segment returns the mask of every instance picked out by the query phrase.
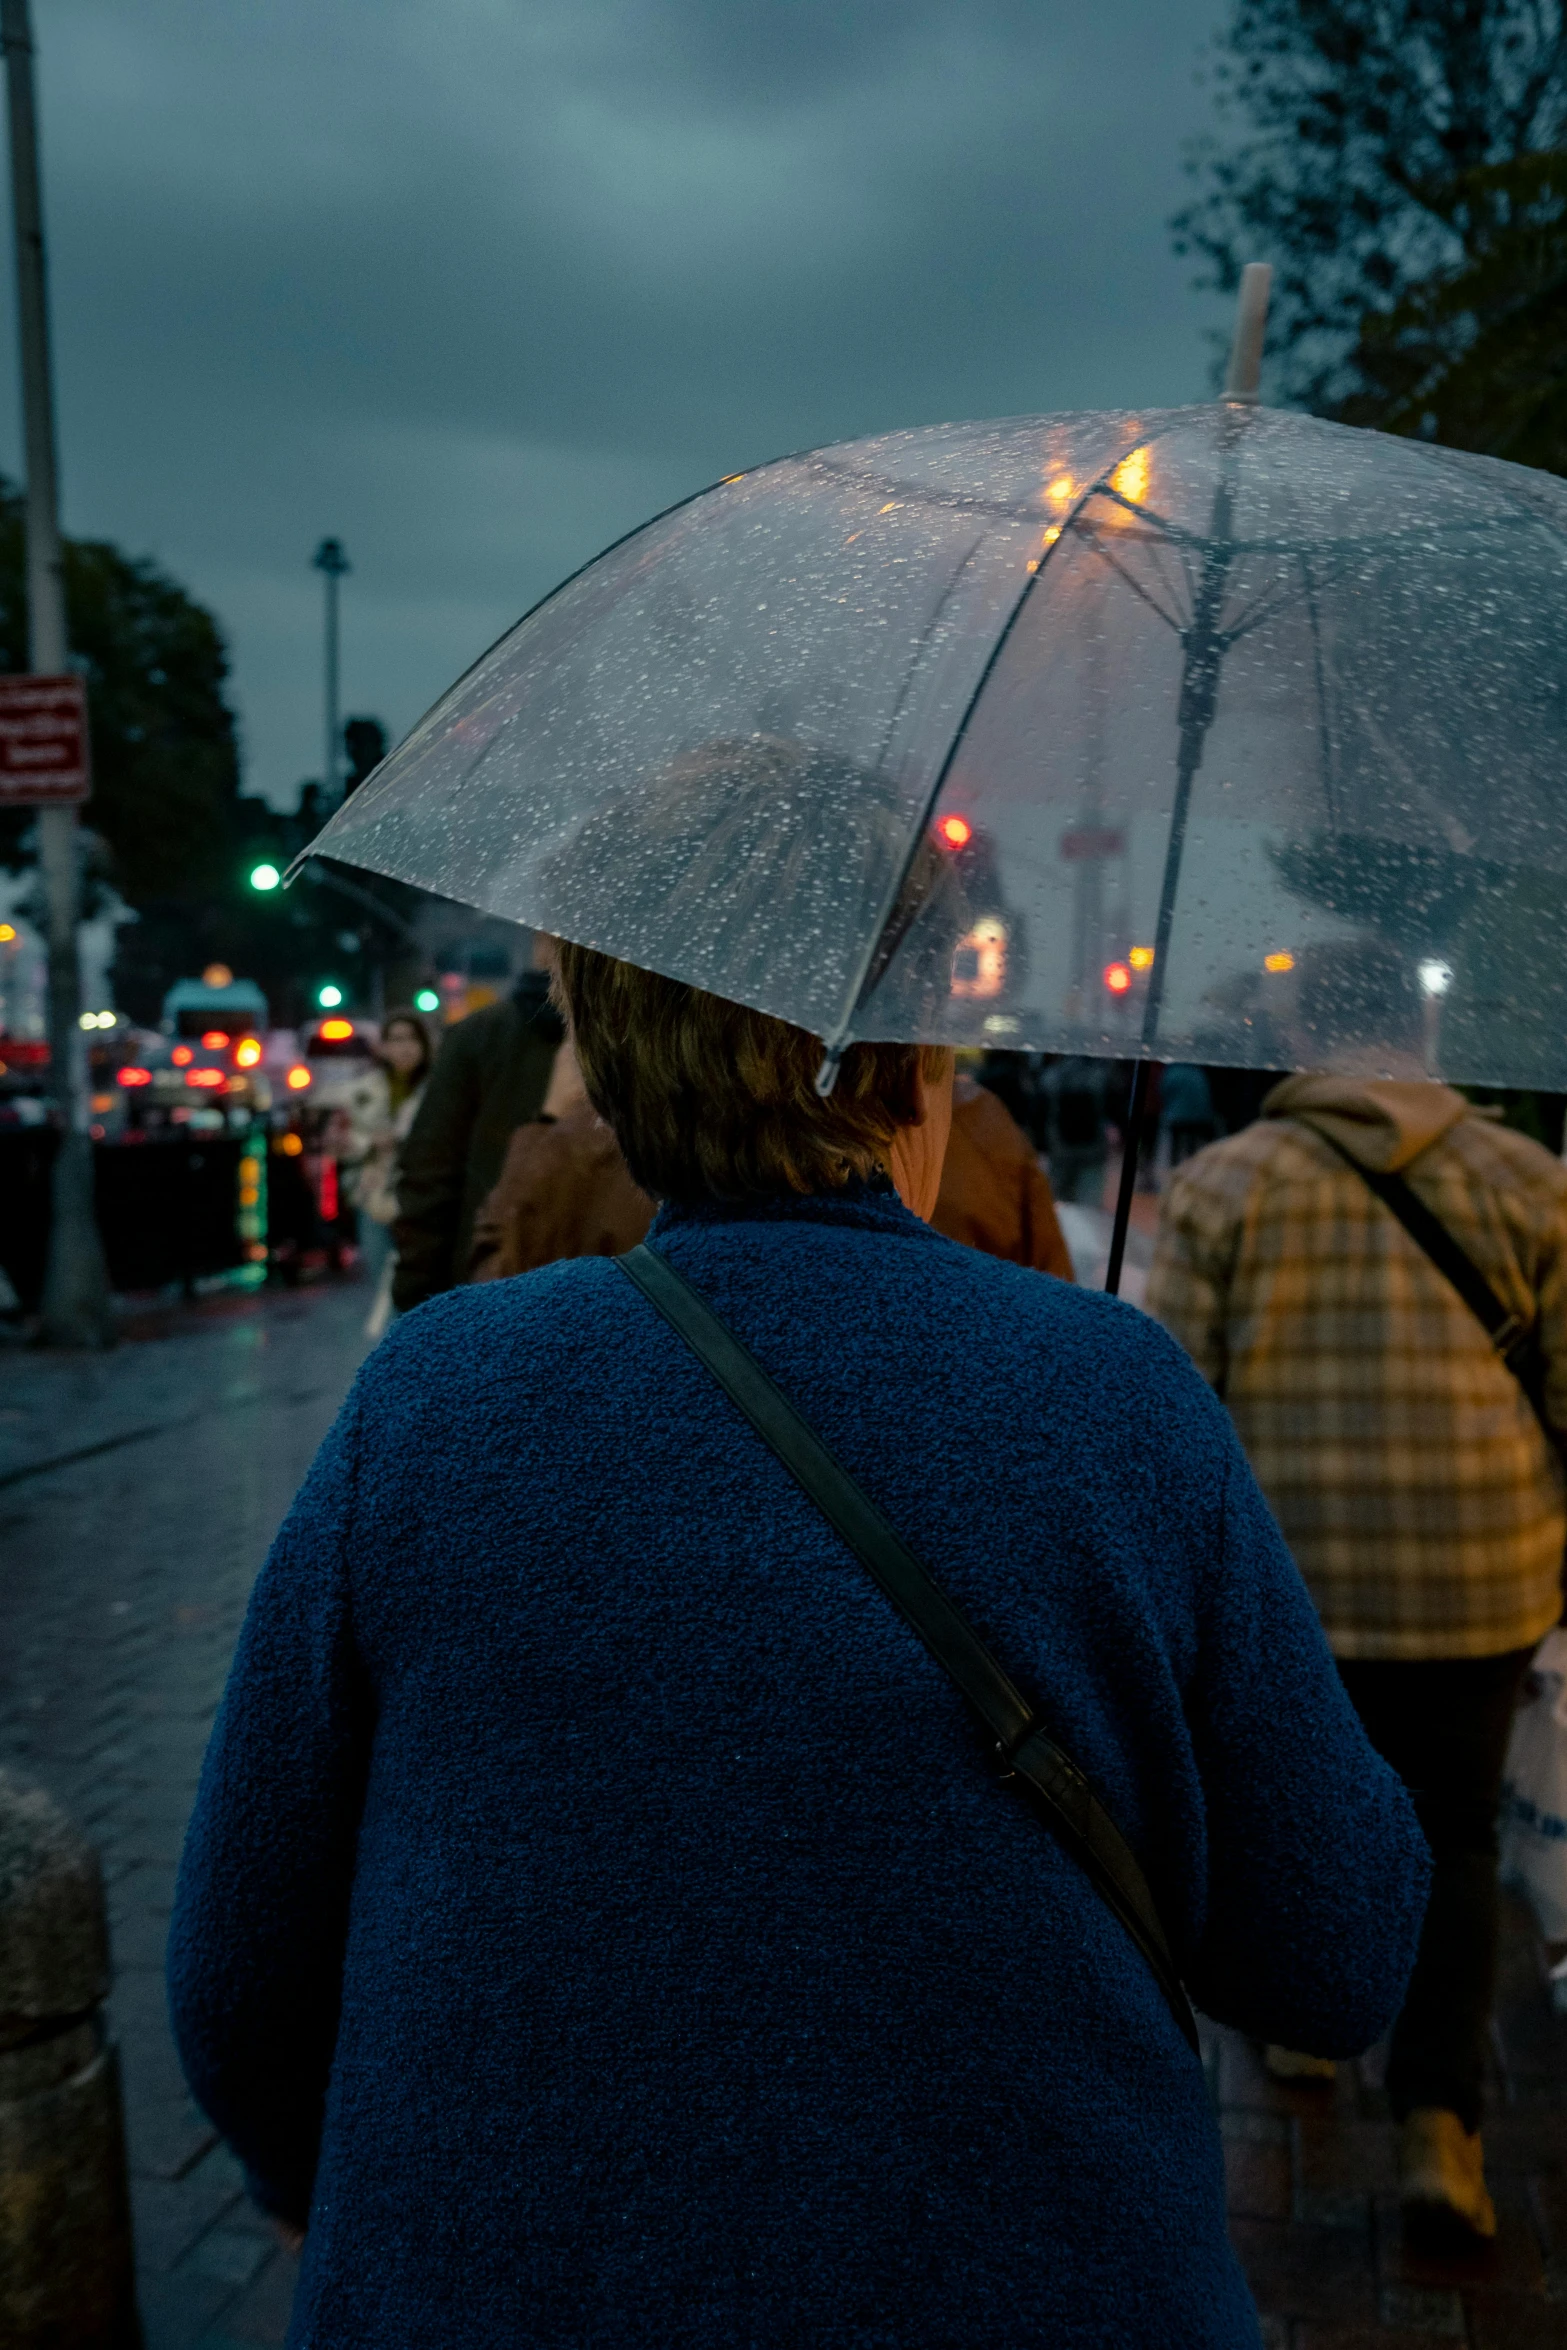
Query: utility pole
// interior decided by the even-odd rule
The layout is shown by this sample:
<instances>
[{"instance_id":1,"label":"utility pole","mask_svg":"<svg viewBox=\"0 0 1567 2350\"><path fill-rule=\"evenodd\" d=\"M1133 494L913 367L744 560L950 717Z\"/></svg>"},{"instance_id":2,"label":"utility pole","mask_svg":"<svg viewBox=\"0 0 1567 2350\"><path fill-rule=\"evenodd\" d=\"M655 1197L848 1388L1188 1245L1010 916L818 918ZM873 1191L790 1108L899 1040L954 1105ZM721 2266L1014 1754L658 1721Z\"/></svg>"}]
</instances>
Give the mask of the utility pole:
<instances>
[{"instance_id":1,"label":"utility pole","mask_svg":"<svg viewBox=\"0 0 1567 2350\"><path fill-rule=\"evenodd\" d=\"M73 805L38 807L38 860L46 911L50 1085L60 1132L53 1172L50 1237L39 1336L47 1344L82 1347L110 1344L113 1330L106 1263L95 1217L86 1060L80 1021L78 825ZM47 301L29 0L0 0L0 39L6 65L21 383L27 483L26 536L30 668L35 675L59 678L68 672Z\"/></svg>"},{"instance_id":2,"label":"utility pole","mask_svg":"<svg viewBox=\"0 0 1567 2350\"><path fill-rule=\"evenodd\" d=\"M312 559L312 566L323 573L325 592L324 690L325 694L325 758L323 770L324 807L329 815L336 807L341 770L341 725L339 711L339 582L352 568L339 538L327 537L320 542Z\"/></svg>"}]
</instances>

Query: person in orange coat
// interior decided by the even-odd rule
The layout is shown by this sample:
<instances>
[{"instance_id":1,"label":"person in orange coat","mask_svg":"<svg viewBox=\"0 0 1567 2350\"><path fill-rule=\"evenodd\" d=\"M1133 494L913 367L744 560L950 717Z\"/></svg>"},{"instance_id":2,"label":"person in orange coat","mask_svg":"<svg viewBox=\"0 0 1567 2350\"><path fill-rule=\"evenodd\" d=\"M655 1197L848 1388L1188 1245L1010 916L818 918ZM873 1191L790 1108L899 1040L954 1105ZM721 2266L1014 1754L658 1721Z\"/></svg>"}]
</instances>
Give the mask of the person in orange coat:
<instances>
[{"instance_id":1,"label":"person in orange coat","mask_svg":"<svg viewBox=\"0 0 1567 2350\"><path fill-rule=\"evenodd\" d=\"M587 1102L569 1045L561 1046L540 1116L514 1131L499 1181L476 1215L468 1278L475 1281L509 1277L564 1258L623 1253L644 1237L655 1205L632 1181L612 1132ZM966 1075L956 1080L951 1133L932 1225L952 1239L1070 1281L1074 1277L1047 1175L1027 1139L1000 1100Z\"/></svg>"},{"instance_id":2,"label":"person in orange coat","mask_svg":"<svg viewBox=\"0 0 1567 2350\"><path fill-rule=\"evenodd\" d=\"M971 1077L960 1073L955 1082L952 1124L937 1202L931 1221L937 1231L989 1254L1073 1281L1071 1259L1058 1221L1051 1184L1037 1153L1003 1103Z\"/></svg>"},{"instance_id":3,"label":"person in orange coat","mask_svg":"<svg viewBox=\"0 0 1567 2350\"><path fill-rule=\"evenodd\" d=\"M470 1282L506 1278L562 1259L624 1253L644 1237L655 1207L630 1176L614 1134L588 1102L570 1043L561 1044L538 1116L513 1131L498 1182L476 1212L467 1275Z\"/></svg>"}]
</instances>

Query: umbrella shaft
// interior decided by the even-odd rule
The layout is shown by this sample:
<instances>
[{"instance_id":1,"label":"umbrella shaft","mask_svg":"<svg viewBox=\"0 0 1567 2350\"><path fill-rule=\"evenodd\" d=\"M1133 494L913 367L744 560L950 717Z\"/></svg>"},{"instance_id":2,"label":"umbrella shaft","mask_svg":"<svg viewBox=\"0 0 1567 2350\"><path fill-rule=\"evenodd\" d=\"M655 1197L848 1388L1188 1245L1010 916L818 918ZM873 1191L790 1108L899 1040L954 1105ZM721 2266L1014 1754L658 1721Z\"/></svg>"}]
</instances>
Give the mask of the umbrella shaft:
<instances>
[{"instance_id":1,"label":"umbrella shaft","mask_svg":"<svg viewBox=\"0 0 1567 2350\"><path fill-rule=\"evenodd\" d=\"M1123 1154L1116 1209L1104 1288L1108 1294L1118 1295L1140 1152L1140 1144L1148 1091L1150 1062L1144 1058L1135 1062L1123 1139Z\"/></svg>"}]
</instances>

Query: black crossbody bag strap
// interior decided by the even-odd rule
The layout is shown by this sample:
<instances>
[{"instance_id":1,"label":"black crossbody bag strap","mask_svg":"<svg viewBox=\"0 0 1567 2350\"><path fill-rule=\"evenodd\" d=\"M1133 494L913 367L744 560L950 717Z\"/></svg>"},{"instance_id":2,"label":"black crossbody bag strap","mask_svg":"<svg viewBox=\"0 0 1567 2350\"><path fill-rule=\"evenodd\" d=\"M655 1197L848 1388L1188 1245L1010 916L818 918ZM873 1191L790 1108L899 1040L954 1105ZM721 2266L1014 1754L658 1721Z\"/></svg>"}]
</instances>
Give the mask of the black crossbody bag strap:
<instances>
[{"instance_id":1,"label":"black crossbody bag strap","mask_svg":"<svg viewBox=\"0 0 1567 2350\"><path fill-rule=\"evenodd\" d=\"M1152 1895L1137 1859L1078 1767L1045 1732L1029 1705L953 1601L733 1332L667 1259L643 1243L615 1262L695 1354L849 1547L960 1691L990 1736L1007 1771L1029 1792L1054 1835L1089 1878L1143 1954L1190 2046L1198 2048L1196 2027Z\"/></svg>"},{"instance_id":2,"label":"black crossbody bag strap","mask_svg":"<svg viewBox=\"0 0 1567 2350\"><path fill-rule=\"evenodd\" d=\"M1313 1123L1301 1120L1315 1136L1332 1148L1385 1205L1432 1264L1443 1275L1486 1332L1500 1360L1520 1385L1553 1449L1559 1449L1562 1442L1546 1417L1543 1396L1544 1369L1534 1325L1524 1321L1500 1298L1460 1244L1402 1176L1366 1168L1346 1147Z\"/></svg>"}]
</instances>

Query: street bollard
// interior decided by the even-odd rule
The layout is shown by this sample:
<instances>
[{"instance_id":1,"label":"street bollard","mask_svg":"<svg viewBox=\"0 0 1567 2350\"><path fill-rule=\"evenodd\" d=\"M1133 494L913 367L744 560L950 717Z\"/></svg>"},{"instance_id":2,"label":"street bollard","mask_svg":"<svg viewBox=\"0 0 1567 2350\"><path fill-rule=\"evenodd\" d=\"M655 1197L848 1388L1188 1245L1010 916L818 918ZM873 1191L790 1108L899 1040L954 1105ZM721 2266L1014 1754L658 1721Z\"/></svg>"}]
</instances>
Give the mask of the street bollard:
<instances>
[{"instance_id":1,"label":"street bollard","mask_svg":"<svg viewBox=\"0 0 1567 2350\"><path fill-rule=\"evenodd\" d=\"M0 1770L0 2342L6 2350L136 2350L139 2343L117 2055L107 2037L100 2007L110 1980L105 1906L98 1855L65 1813L43 1792Z\"/></svg>"}]
</instances>

